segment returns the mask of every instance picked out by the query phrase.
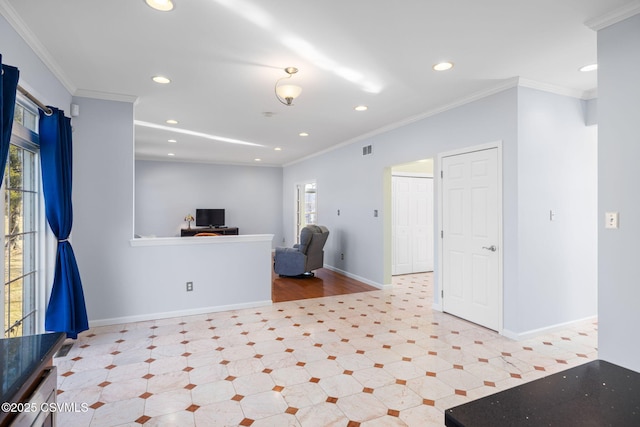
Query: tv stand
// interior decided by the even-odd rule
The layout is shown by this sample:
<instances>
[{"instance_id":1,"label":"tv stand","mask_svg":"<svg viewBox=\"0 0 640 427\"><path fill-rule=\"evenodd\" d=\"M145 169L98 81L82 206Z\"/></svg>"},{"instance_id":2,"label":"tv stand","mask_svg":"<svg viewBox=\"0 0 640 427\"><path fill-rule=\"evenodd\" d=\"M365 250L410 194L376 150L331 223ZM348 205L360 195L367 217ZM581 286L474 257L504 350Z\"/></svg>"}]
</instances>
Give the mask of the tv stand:
<instances>
[{"instance_id":1,"label":"tv stand","mask_svg":"<svg viewBox=\"0 0 640 427\"><path fill-rule=\"evenodd\" d=\"M238 227L228 227L224 226L222 227L197 227L189 229L181 229L181 237L194 236L199 233L213 233L221 235L238 235L239 231Z\"/></svg>"}]
</instances>

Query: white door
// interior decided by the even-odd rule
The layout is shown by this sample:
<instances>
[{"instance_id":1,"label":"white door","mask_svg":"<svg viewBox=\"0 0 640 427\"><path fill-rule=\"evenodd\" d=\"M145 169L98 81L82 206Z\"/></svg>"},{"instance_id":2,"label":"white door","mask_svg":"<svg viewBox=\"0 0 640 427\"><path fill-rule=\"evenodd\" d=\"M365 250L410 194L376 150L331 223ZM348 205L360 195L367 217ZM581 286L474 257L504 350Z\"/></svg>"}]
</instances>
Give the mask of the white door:
<instances>
[{"instance_id":1,"label":"white door","mask_svg":"<svg viewBox=\"0 0 640 427\"><path fill-rule=\"evenodd\" d=\"M392 176L393 207L392 212L392 231L393 251L392 274L395 275L429 271L433 271L434 258L433 253L433 178L423 177Z\"/></svg>"},{"instance_id":2,"label":"white door","mask_svg":"<svg viewBox=\"0 0 640 427\"><path fill-rule=\"evenodd\" d=\"M499 330L502 310L500 271L500 244L499 213L501 209L498 191L498 148L492 148L442 158L442 246L443 250L442 275L442 302L444 311L494 330Z\"/></svg>"}]
</instances>

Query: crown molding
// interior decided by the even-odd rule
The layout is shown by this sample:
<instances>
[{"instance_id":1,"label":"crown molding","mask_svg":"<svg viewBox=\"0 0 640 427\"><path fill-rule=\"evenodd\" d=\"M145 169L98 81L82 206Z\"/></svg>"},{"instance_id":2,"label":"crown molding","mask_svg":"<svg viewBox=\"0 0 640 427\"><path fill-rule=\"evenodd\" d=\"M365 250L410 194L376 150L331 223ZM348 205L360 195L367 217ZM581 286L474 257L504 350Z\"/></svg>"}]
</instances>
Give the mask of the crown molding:
<instances>
[{"instance_id":1,"label":"crown molding","mask_svg":"<svg viewBox=\"0 0 640 427\"><path fill-rule=\"evenodd\" d=\"M590 94L595 90L592 89L585 91L573 89L532 80L520 77L518 80L518 86L539 90L559 95L582 99L584 100L591 98Z\"/></svg>"},{"instance_id":2,"label":"crown molding","mask_svg":"<svg viewBox=\"0 0 640 427\"><path fill-rule=\"evenodd\" d=\"M585 22L585 25L594 30L598 31L640 13L640 0L635 0L622 7L618 8L603 15L589 20Z\"/></svg>"},{"instance_id":3,"label":"crown molding","mask_svg":"<svg viewBox=\"0 0 640 427\"><path fill-rule=\"evenodd\" d=\"M512 77L486 89L477 92L453 102L406 119L375 130L332 146L320 151L284 164L284 168L327 153L335 150L373 137L418 121L470 103L504 91L516 87L525 87L564 96L567 96L583 100L594 99L597 95L597 89L583 91L539 82L520 77Z\"/></svg>"},{"instance_id":4,"label":"crown molding","mask_svg":"<svg viewBox=\"0 0 640 427\"><path fill-rule=\"evenodd\" d=\"M137 104L139 98L133 95L104 92L90 90L84 89L77 89L73 94L74 97L81 97L88 98L111 101L125 102L130 103Z\"/></svg>"},{"instance_id":5,"label":"crown molding","mask_svg":"<svg viewBox=\"0 0 640 427\"><path fill-rule=\"evenodd\" d=\"M37 56L62 84L66 88L69 93L73 94L77 89L59 65L45 47L41 43L20 17L12 6L5 0L0 0L0 13L34 52Z\"/></svg>"}]
</instances>

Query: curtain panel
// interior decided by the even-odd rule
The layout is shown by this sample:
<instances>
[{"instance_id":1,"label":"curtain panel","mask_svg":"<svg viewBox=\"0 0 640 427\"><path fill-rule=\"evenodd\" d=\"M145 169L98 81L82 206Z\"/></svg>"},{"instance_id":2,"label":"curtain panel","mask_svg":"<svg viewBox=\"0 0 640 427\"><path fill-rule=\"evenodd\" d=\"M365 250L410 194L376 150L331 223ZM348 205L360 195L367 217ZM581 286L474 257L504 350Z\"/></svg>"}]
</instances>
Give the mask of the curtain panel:
<instances>
[{"instance_id":1,"label":"curtain panel","mask_svg":"<svg viewBox=\"0 0 640 427\"><path fill-rule=\"evenodd\" d=\"M64 116L64 112L53 107L49 107L54 112L49 116L41 110L39 126L41 167L47 221L58 240L54 280L50 298L45 317L45 330L56 332L66 332L69 338L77 338L77 334L89 328L81 279L72 247L68 239L71 232L73 220L72 201L72 143L70 118Z\"/></svg>"},{"instance_id":2,"label":"curtain panel","mask_svg":"<svg viewBox=\"0 0 640 427\"><path fill-rule=\"evenodd\" d=\"M8 154L13 122L13 118L15 107L16 93L19 76L19 70L14 67L2 64L2 55L0 55L0 65L1 73L0 78L1 82L0 87L0 175L0 184L2 183Z\"/></svg>"}]
</instances>

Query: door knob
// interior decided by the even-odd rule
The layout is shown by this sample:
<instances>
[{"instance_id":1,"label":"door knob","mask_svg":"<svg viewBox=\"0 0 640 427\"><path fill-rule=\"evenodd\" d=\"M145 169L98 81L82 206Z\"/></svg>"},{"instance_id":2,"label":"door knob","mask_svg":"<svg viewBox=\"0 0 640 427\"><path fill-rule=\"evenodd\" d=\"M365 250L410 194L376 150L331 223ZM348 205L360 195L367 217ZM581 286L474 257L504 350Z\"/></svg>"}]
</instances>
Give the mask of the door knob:
<instances>
[{"instance_id":1,"label":"door knob","mask_svg":"<svg viewBox=\"0 0 640 427\"><path fill-rule=\"evenodd\" d=\"M494 252L498 249L497 248L495 245L492 245L488 247L483 246L482 248L486 250L488 250Z\"/></svg>"}]
</instances>

